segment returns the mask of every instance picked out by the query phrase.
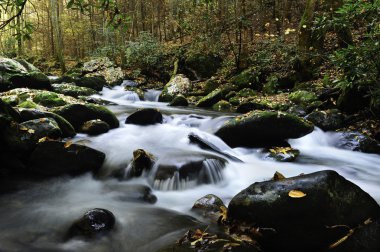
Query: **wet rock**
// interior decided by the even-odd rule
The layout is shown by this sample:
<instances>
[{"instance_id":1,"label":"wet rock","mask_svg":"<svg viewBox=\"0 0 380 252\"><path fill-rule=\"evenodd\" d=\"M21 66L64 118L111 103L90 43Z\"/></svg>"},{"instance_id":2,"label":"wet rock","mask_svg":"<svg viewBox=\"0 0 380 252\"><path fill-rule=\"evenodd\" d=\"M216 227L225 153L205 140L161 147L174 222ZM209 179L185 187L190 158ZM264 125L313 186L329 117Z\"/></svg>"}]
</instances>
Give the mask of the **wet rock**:
<instances>
[{"instance_id":1,"label":"wet rock","mask_svg":"<svg viewBox=\"0 0 380 252\"><path fill-rule=\"evenodd\" d=\"M106 233L110 231L114 228L116 220L112 212L108 210L99 208L88 210L79 220L75 221L69 229L67 236L67 238L72 238L77 236L81 236L87 238L96 238L106 234Z\"/></svg>"},{"instance_id":2,"label":"wet rock","mask_svg":"<svg viewBox=\"0 0 380 252\"><path fill-rule=\"evenodd\" d=\"M228 101L222 100L218 102L212 106L213 110L219 111L223 111L227 112L232 111L232 106Z\"/></svg>"},{"instance_id":3,"label":"wet rock","mask_svg":"<svg viewBox=\"0 0 380 252\"><path fill-rule=\"evenodd\" d=\"M21 120L19 112L10 105L6 103L1 99L0 100L0 114L3 114L9 116L14 120L17 122L19 122Z\"/></svg>"},{"instance_id":4,"label":"wet rock","mask_svg":"<svg viewBox=\"0 0 380 252\"><path fill-rule=\"evenodd\" d=\"M269 109L269 106L265 104L259 102L253 101L248 101L250 102L245 102L239 105L238 106L236 110L237 113L247 113L254 110L264 110Z\"/></svg>"},{"instance_id":5,"label":"wet rock","mask_svg":"<svg viewBox=\"0 0 380 252\"><path fill-rule=\"evenodd\" d=\"M339 148L348 149L348 150L357 151L368 153L373 153L380 154L380 143L374 139L366 135L362 134L358 132L352 132L354 131L350 132L342 132L342 133L339 138L338 142L336 146Z\"/></svg>"},{"instance_id":6,"label":"wet rock","mask_svg":"<svg viewBox=\"0 0 380 252\"><path fill-rule=\"evenodd\" d=\"M125 122L126 124L130 124L143 125L143 126L155 124L159 123L159 124L163 122L163 117L159 110L151 108L144 108L138 110L127 117Z\"/></svg>"},{"instance_id":7,"label":"wet rock","mask_svg":"<svg viewBox=\"0 0 380 252\"><path fill-rule=\"evenodd\" d=\"M239 74L235 76L231 79L231 82L241 88L246 87L244 88L249 88L258 89L260 80L259 79L259 74L256 69L252 68L245 70Z\"/></svg>"},{"instance_id":8,"label":"wet rock","mask_svg":"<svg viewBox=\"0 0 380 252\"><path fill-rule=\"evenodd\" d=\"M98 120L93 120L87 121L83 124L81 128L81 132L91 135L99 135L105 133L109 131L110 127L107 123L101 120L97 119Z\"/></svg>"},{"instance_id":9,"label":"wet rock","mask_svg":"<svg viewBox=\"0 0 380 252\"><path fill-rule=\"evenodd\" d=\"M105 158L105 154L96 150L82 145L74 144L57 141L45 141L37 144L36 148L32 153L29 162L30 171L35 175L48 176L57 176L65 174L76 175L91 171L95 172L101 168Z\"/></svg>"},{"instance_id":10,"label":"wet rock","mask_svg":"<svg viewBox=\"0 0 380 252\"><path fill-rule=\"evenodd\" d=\"M0 57L0 92L10 90L15 88L26 87L36 89L51 89L50 82L47 76L34 67L25 66L15 60L7 58ZM29 62L28 65L32 66Z\"/></svg>"},{"instance_id":11,"label":"wet rock","mask_svg":"<svg viewBox=\"0 0 380 252\"><path fill-rule=\"evenodd\" d=\"M57 108L51 110L51 112L55 113L61 116L71 123L76 130L79 131L84 123L90 120L95 120L99 119L105 122L109 125L111 129L119 127L119 122L115 115L111 111L104 107L99 105L91 104L72 104L61 107Z\"/></svg>"},{"instance_id":12,"label":"wet rock","mask_svg":"<svg viewBox=\"0 0 380 252\"><path fill-rule=\"evenodd\" d=\"M346 225L352 228L357 226L369 218L377 219L380 215L380 207L373 198L354 184L344 178L334 171L321 171L319 172L276 181L257 182L242 191L232 199L228 207L228 218L232 221L241 221L259 227L271 228L275 230L275 234L264 236L260 242L263 246L264 251L281 251L285 248L289 251L324 251L332 244L347 234L347 228L328 228L338 225Z\"/></svg>"},{"instance_id":13,"label":"wet rock","mask_svg":"<svg viewBox=\"0 0 380 252\"><path fill-rule=\"evenodd\" d=\"M265 147L276 146L276 144L284 141L290 138L298 138L303 136L312 132L314 128L311 123L299 117L285 113L269 111L252 111L252 112L239 116L228 121L214 134L219 137L231 147L245 146L248 147Z\"/></svg>"},{"instance_id":14,"label":"wet rock","mask_svg":"<svg viewBox=\"0 0 380 252\"><path fill-rule=\"evenodd\" d=\"M318 111L318 110L314 111L304 118L312 122L316 126L320 128L325 131L330 131L338 129L344 127L345 125L346 118L344 114L342 114L339 110L335 109L331 109L331 110L322 111Z\"/></svg>"},{"instance_id":15,"label":"wet rock","mask_svg":"<svg viewBox=\"0 0 380 252\"><path fill-rule=\"evenodd\" d=\"M193 206L191 210L196 212L204 216L210 217L214 219L215 220L217 220L220 214L221 208L226 208L223 202L220 198L213 194L208 194L201 198L196 201Z\"/></svg>"},{"instance_id":16,"label":"wet rock","mask_svg":"<svg viewBox=\"0 0 380 252\"><path fill-rule=\"evenodd\" d=\"M303 90L299 90L289 94L289 100L295 103L296 104L304 106L308 106L312 103L318 100L318 96L313 92L311 92Z\"/></svg>"},{"instance_id":17,"label":"wet rock","mask_svg":"<svg viewBox=\"0 0 380 252\"><path fill-rule=\"evenodd\" d=\"M217 103L218 102L222 99L222 90L220 89L216 89L210 93L206 96L199 100L196 105L198 107L210 107Z\"/></svg>"},{"instance_id":18,"label":"wet rock","mask_svg":"<svg viewBox=\"0 0 380 252\"><path fill-rule=\"evenodd\" d=\"M265 153L263 158L266 160L271 160L281 162L290 162L295 161L298 156L299 156L300 152L299 150L291 148L292 147L275 147L268 149L266 155Z\"/></svg>"},{"instance_id":19,"label":"wet rock","mask_svg":"<svg viewBox=\"0 0 380 252\"><path fill-rule=\"evenodd\" d=\"M89 88L77 86L74 84L67 83L63 83L61 84L52 84L52 87L54 92L69 96L71 96L77 98L80 96L89 96L97 93L96 90Z\"/></svg>"},{"instance_id":20,"label":"wet rock","mask_svg":"<svg viewBox=\"0 0 380 252\"><path fill-rule=\"evenodd\" d=\"M181 74L174 76L165 86L162 92L159 97L159 101L164 102L170 102L175 96L180 94L185 96L191 91L192 87L191 81L185 76Z\"/></svg>"},{"instance_id":21,"label":"wet rock","mask_svg":"<svg viewBox=\"0 0 380 252\"><path fill-rule=\"evenodd\" d=\"M188 102L186 98L182 95L178 95L176 96L175 96L173 100L169 103L169 106L188 106Z\"/></svg>"},{"instance_id":22,"label":"wet rock","mask_svg":"<svg viewBox=\"0 0 380 252\"><path fill-rule=\"evenodd\" d=\"M53 139L57 139L62 136L62 132L57 123L54 119L50 118L40 118L38 119L30 120L19 124L19 128L20 138L22 141L27 143L30 147L30 149L33 149L40 139L45 137Z\"/></svg>"},{"instance_id":23,"label":"wet rock","mask_svg":"<svg viewBox=\"0 0 380 252\"><path fill-rule=\"evenodd\" d=\"M155 157L150 153L142 149L138 149L133 152L133 159L130 165L128 166L127 171L127 177L139 177L141 176L143 172L149 172L153 166L155 162Z\"/></svg>"},{"instance_id":24,"label":"wet rock","mask_svg":"<svg viewBox=\"0 0 380 252\"><path fill-rule=\"evenodd\" d=\"M73 127L67 120L60 116L54 113L48 112L32 109L24 109L20 111L21 121L23 122L36 119L45 118L51 118L55 120L62 132L62 137L74 137L76 134L75 130Z\"/></svg>"},{"instance_id":25,"label":"wet rock","mask_svg":"<svg viewBox=\"0 0 380 252\"><path fill-rule=\"evenodd\" d=\"M210 142L206 139L201 137L198 135L194 133L190 133L188 136L190 143L198 145L201 148L206 150L210 150L215 152L219 154L224 156L229 159L236 162L242 162L241 160L236 157L224 152L219 148Z\"/></svg>"},{"instance_id":26,"label":"wet rock","mask_svg":"<svg viewBox=\"0 0 380 252\"><path fill-rule=\"evenodd\" d=\"M87 77L82 77L75 80L75 84L80 87L89 88L90 90L101 91L102 91L103 87L108 85L107 82L103 76L89 76Z\"/></svg>"}]
</instances>

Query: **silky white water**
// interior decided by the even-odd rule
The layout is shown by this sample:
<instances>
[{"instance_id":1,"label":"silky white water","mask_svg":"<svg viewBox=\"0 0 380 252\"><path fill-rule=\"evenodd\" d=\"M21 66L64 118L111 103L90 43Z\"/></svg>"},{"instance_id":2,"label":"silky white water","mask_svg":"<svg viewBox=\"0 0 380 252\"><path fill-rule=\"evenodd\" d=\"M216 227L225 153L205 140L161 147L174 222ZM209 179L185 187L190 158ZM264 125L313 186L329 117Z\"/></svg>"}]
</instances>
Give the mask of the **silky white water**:
<instances>
[{"instance_id":1,"label":"silky white water","mask_svg":"<svg viewBox=\"0 0 380 252\"><path fill-rule=\"evenodd\" d=\"M73 140L104 152L107 158L97 179L88 174L74 178L62 177L38 183L25 183L24 190L0 197L0 251L39 251L43 250L56 251L156 251L178 239L189 228L199 225L196 220L183 215L191 214L190 209L195 201L204 195L212 193L222 198L226 204L240 191L255 182L270 179L277 170L287 177L329 169L336 171L359 186L380 202L380 155L348 151L336 148L339 133L325 132L318 129L303 138L290 140L292 146L300 150L301 154L295 163L282 163L263 160L260 150L245 148L230 148L212 133L233 115L197 109L168 107L166 103L157 102L158 92L148 101L133 100L121 86L110 89L104 89L100 98L111 101L120 105L108 106L120 118L120 127L100 136L90 137L81 133ZM229 162L221 170L219 178L211 172L210 176L215 178L214 183L202 184L192 181L182 181L178 190L171 190L170 181L160 186L155 186L155 182L149 173L140 178L122 181L109 177L115 171L126 168L132 159L134 150L143 149L151 153L157 158L157 162L167 162L179 165L198 157L211 156L224 157L189 143L189 133L194 133L212 143L224 152L241 159L245 163ZM104 208L113 212L117 220L116 228L107 236L95 241L85 241L77 238L67 242L62 239L70 224L91 208ZM164 123L145 127L124 124L125 118L141 107L157 107L164 114ZM129 192L128 186L133 184L148 185L159 200L153 205L124 198ZM210 162L206 165L216 165Z\"/></svg>"}]
</instances>

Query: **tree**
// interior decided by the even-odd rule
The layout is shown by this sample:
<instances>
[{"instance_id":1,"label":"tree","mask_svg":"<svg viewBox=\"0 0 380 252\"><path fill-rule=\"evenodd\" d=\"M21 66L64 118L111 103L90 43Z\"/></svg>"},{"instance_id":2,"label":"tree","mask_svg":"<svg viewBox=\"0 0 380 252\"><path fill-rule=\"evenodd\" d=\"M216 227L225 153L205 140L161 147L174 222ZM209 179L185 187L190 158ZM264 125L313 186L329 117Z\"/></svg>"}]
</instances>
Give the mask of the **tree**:
<instances>
[{"instance_id":1,"label":"tree","mask_svg":"<svg viewBox=\"0 0 380 252\"><path fill-rule=\"evenodd\" d=\"M61 71L62 73L66 72L66 70L63 51L63 40L61 30L61 24L59 18L60 15L59 10L59 4L57 0L50 0L51 20L52 27L54 38L55 51L55 55L57 59L60 64Z\"/></svg>"}]
</instances>

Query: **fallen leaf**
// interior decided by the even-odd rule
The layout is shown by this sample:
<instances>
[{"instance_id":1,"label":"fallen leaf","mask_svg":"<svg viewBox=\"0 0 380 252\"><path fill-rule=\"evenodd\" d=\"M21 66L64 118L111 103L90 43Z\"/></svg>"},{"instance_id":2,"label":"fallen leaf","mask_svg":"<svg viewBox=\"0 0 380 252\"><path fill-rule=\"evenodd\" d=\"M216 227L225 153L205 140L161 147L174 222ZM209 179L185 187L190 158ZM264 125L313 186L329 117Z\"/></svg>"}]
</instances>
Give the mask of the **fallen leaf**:
<instances>
[{"instance_id":1,"label":"fallen leaf","mask_svg":"<svg viewBox=\"0 0 380 252\"><path fill-rule=\"evenodd\" d=\"M28 131L28 127L27 129L25 126L21 126L18 128L22 131Z\"/></svg>"},{"instance_id":2,"label":"fallen leaf","mask_svg":"<svg viewBox=\"0 0 380 252\"><path fill-rule=\"evenodd\" d=\"M31 129L28 129L28 133L33 134L35 133L35 130Z\"/></svg>"},{"instance_id":3,"label":"fallen leaf","mask_svg":"<svg viewBox=\"0 0 380 252\"><path fill-rule=\"evenodd\" d=\"M296 190L291 190L288 194L289 197L294 198L302 198L306 196L306 194L304 192Z\"/></svg>"},{"instance_id":4,"label":"fallen leaf","mask_svg":"<svg viewBox=\"0 0 380 252\"><path fill-rule=\"evenodd\" d=\"M46 121L46 118L41 118L39 119L40 123L42 123Z\"/></svg>"},{"instance_id":5,"label":"fallen leaf","mask_svg":"<svg viewBox=\"0 0 380 252\"><path fill-rule=\"evenodd\" d=\"M42 137L44 138L40 138L38 141L38 143L46 142L45 141L49 138L46 137Z\"/></svg>"},{"instance_id":6,"label":"fallen leaf","mask_svg":"<svg viewBox=\"0 0 380 252\"><path fill-rule=\"evenodd\" d=\"M68 141L64 144L64 148L68 148L74 143L72 141Z\"/></svg>"},{"instance_id":7,"label":"fallen leaf","mask_svg":"<svg viewBox=\"0 0 380 252\"><path fill-rule=\"evenodd\" d=\"M218 223L223 224L225 224L227 221L227 208L225 206L221 206L220 209L220 215L218 219Z\"/></svg>"},{"instance_id":8,"label":"fallen leaf","mask_svg":"<svg viewBox=\"0 0 380 252\"><path fill-rule=\"evenodd\" d=\"M334 243L329 246L329 249L333 249L340 245L341 244L345 241L354 233L354 229L350 229L348 234L344 236Z\"/></svg>"}]
</instances>

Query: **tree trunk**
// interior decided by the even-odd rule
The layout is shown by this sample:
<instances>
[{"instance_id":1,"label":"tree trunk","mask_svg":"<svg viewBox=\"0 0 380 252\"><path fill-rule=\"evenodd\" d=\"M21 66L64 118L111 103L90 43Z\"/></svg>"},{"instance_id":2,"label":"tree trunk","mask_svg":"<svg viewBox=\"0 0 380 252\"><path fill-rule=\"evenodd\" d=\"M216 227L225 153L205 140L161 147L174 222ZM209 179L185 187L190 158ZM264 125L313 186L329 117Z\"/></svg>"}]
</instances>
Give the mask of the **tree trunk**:
<instances>
[{"instance_id":1,"label":"tree trunk","mask_svg":"<svg viewBox=\"0 0 380 252\"><path fill-rule=\"evenodd\" d=\"M50 0L51 20L53 33L54 35L55 55L57 59L60 64L61 70L62 73L66 72L66 70L63 52L63 43L61 31L61 26L59 18L59 8L58 1L56 0Z\"/></svg>"}]
</instances>

